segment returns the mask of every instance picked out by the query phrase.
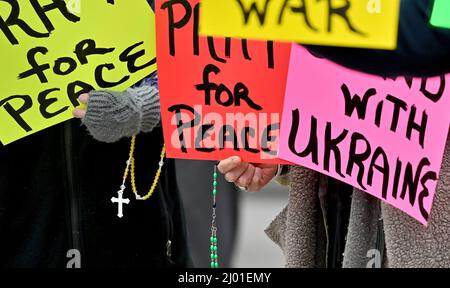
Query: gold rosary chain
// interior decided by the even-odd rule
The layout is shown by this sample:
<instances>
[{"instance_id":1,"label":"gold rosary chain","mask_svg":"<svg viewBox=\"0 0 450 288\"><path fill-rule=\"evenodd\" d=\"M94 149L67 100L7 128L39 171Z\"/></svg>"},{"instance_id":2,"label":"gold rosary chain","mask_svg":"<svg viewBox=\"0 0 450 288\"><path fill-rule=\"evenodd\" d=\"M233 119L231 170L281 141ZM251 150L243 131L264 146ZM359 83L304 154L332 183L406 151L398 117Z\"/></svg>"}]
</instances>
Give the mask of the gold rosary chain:
<instances>
[{"instance_id":1,"label":"gold rosary chain","mask_svg":"<svg viewBox=\"0 0 450 288\"><path fill-rule=\"evenodd\" d=\"M164 163L165 151L165 145L163 145L160 156L160 160L158 169L156 173L152 184L148 192L145 196L141 197L138 192L136 184L135 169L135 160L134 155L136 143L136 136L132 136L131 142L129 156L123 178L123 183L125 183L127 179L129 174L130 174L132 190L136 197L136 199L142 200L146 200L150 198L156 189L157 185L159 181Z\"/></svg>"}]
</instances>

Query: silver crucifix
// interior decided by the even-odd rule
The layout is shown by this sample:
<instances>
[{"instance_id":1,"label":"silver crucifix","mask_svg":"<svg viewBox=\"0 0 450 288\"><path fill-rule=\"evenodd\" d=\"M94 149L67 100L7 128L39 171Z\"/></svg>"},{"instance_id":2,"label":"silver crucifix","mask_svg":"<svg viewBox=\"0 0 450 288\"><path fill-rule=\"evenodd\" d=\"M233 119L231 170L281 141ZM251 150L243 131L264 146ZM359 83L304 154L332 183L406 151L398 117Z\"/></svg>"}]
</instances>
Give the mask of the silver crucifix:
<instances>
[{"instance_id":1,"label":"silver crucifix","mask_svg":"<svg viewBox=\"0 0 450 288\"><path fill-rule=\"evenodd\" d=\"M118 205L118 212L117 216L120 218L124 217L123 216L123 204L129 204L130 202L130 200L126 198L123 198L123 190L119 190L118 193L118 198L112 197L111 200L112 203L117 203Z\"/></svg>"}]
</instances>

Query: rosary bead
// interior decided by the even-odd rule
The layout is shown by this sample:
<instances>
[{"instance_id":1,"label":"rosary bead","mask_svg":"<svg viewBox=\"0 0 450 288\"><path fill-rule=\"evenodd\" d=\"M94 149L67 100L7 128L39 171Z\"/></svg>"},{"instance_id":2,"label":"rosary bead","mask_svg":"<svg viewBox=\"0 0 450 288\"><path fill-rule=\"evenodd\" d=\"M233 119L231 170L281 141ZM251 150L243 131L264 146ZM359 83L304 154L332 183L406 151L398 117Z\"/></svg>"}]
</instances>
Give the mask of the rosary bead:
<instances>
[{"instance_id":1,"label":"rosary bead","mask_svg":"<svg viewBox=\"0 0 450 288\"><path fill-rule=\"evenodd\" d=\"M215 225L215 209L217 205L216 206L217 185L217 177L218 175L217 170L217 166L214 166L213 179L213 192L212 190L213 198L213 221L211 229L211 236L210 238L211 244L210 248L211 252L210 257L211 255L211 268L218 268L218 264L217 261L218 257L217 252L218 249L217 244L217 238L216 236L217 228Z\"/></svg>"}]
</instances>

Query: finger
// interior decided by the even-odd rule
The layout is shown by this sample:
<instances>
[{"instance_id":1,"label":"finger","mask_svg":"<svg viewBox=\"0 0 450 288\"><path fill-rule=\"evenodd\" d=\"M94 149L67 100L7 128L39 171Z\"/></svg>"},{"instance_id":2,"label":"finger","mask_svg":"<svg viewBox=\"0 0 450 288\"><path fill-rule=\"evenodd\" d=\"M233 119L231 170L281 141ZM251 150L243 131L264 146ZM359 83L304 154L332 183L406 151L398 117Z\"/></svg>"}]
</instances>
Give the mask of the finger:
<instances>
[{"instance_id":1,"label":"finger","mask_svg":"<svg viewBox=\"0 0 450 288\"><path fill-rule=\"evenodd\" d=\"M277 173L278 169L278 165L268 165L264 166L259 166L262 170L263 179L261 180L269 182Z\"/></svg>"},{"instance_id":2,"label":"finger","mask_svg":"<svg viewBox=\"0 0 450 288\"><path fill-rule=\"evenodd\" d=\"M238 166L224 174L225 179L229 182L235 182L240 178L242 174L244 174L250 165L249 163L241 162Z\"/></svg>"},{"instance_id":3,"label":"finger","mask_svg":"<svg viewBox=\"0 0 450 288\"><path fill-rule=\"evenodd\" d=\"M255 167L253 178L250 184L247 188L248 191L251 192L255 192L259 191L262 187L262 178L263 174L262 173L262 169L258 167Z\"/></svg>"},{"instance_id":4,"label":"finger","mask_svg":"<svg viewBox=\"0 0 450 288\"><path fill-rule=\"evenodd\" d=\"M85 94L81 94L78 98L79 101L84 104L87 104L89 100L89 94L87 93L83 93Z\"/></svg>"},{"instance_id":5,"label":"finger","mask_svg":"<svg viewBox=\"0 0 450 288\"><path fill-rule=\"evenodd\" d=\"M254 165L249 164L247 168L243 174L236 180L236 184L239 186L247 188L251 185L256 169Z\"/></svg>"},{"instance_id":6,"label":"finger","mask_svg":"<svg viewBox=\"0 0 450 288\"><path fill-rule=\"evenodd\" d=\"M278 169L278 165L276 164L255 164L255 168L256 166L259 170L260 168L262 173L261 178L262 176L261 180L262 186L263 186L269 182L277 173Z\"/></svg>"},{"instance_id":7,"label":"finger","mask_svg":"<svg viewBox=\"0 0 450 288\"><path fill-rule=\"evenodd\" d=\"M72 113L74 117L82 119L83 118L86 116L86 110L82 109L74 109Z\"/></svg>"},{"instance_id":8,"label":"finger","mask_svg":"<svg viewBox=\"0 0 450 288\"><path fill-rule=\"evenodd\" d=\"M276 164L268 164L262 163L260 164L259 164L254 165L263 169L275 169L275 171L278 167L278 165Z\"/></svg>"},{"instance_id":9,"label":"finger","mask_svg":"<svg viewBox=\"0 0 450 288\"><path fill-rule=\"evenodd\" d=\"M217 167L219 171L223 174L225 174L229 172L237 167L241 164L242 164L240 157L236 156L233 156L221 161L220 162Z\"/></svg>"}]
</instances>

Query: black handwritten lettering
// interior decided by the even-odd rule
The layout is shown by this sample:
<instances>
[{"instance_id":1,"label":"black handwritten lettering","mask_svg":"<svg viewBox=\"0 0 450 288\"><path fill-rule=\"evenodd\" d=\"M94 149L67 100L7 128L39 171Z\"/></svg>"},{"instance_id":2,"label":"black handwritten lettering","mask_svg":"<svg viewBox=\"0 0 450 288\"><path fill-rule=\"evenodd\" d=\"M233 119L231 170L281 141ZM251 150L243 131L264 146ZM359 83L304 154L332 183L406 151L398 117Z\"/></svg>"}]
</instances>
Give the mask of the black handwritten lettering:
<instances>
[{"instance_id":1,"label":"black handwritten lettering","mask_svg":"<svg viewBox=\"0 0 450 288\"><path fill-rule=\"evenodd\" d=\"M244 19L244 24L247 24L249 21L250 15L255 14L256 14L257 17L261 25L263 25L265 21L266 15L268 11L268 6L271 0L265 0L264 7L261 12L258 8L255 2L251 2L250 8L247 9L244 5L241 0L234 0L237 1L242 11Z\"/></svg>"},{"instance_id":2,"label":"black handwritten lettering","mask_svg":"<svg viewBox=\"0 0 450 288\"><path fill-rule=\"evenodd\" d=\"M215 100L218 104L223 106L228 107L232 105L239 106L241 105L241 100L245 101L249 107L258 111L263 109L262 107L252 101L249 96L249 90L244 84L240 82L235 85L233 92L229 89L223 84L218 84L210 82L209 76L212 72L217 76L221 71L218 67L212 64L205 65L203 72L203 83L195 85L196 89L204 92L204 101L205 105L211 105L212 91L215 91ZM222 99L222 94L226 96L225 100Z\"/></svg>"},{"instance_id":3,"label":"black handwritten lettering","mask_svg":"<svg viewBox=\"0 0 450 288\"><path fill-rule=\"evenodd\" d=\"M363 162L369 158L371 154L371 148L370 144L366 138L361 134L356 132L352 134L350 145L349 154L349 158L346 173L348 176L352 176L353 168L355 164L358 166L357 182L365 191L366 189L363 183L363 179L365 168L365 166ZM363 142L365 144L365 148L363 152L357 152L358 148L360 142Z\"/></svg>"},{"instance_id":4,"label":"black handwritten lettering","mask_svg":"<svg viewBox=\"0 0 450 288\"><path fill-rule=\"evenodd\" d=\"M402 190L400 197L401 199L405 199L408 190L409 200L411 206L414 206L416 199L417 191L423 167L431 165L427 157L421 159L416 169L416 173L417 174L413 175L413 167L411 163L407 163L405 170L404 179Z\"/></svg>"},{"instance_id":5,"label":"black handwritten lettering","mask_svg":"<svg viewBox=\"0 0 450 288\"><path fill-rule=\"evenodd\" d=\"M317 119L313 116L311 116L311 123L310 134L308 144L302 152L298 152L295 146L297 135L299 133L300 117L300 113L298 109L292 110L292 122L288 142L290 151L296 155L303 158L308 157L306 156L311 155L312 162L318 165L318 149L317 126Z\"/></svg>"},{"instance_id":6,"label":"black handwritten lettering","mask_svg":"<svg viewBox=\"0 0 450 288\"><path fill-rule=\"evenodd\" d=\"M30 0L30 3L46 29L46 32L40 32L30 27L24 19L20 19L20 6L17 0L4 0L1 2L6 2L10 5L11 11L9 15L5 21L0 15L0 29L12 45L18 45L19 41L10 28L14 26L18 27L29 36L35 38L46 38L50 36L50 34L55 28L50 20L47 16L46 13L56 9L69 21L74 23L80 21L80 18L68 12L65 1L63 0L52 0L52 4L47 4L43 7L39 2L39 0Z\"/></svg>"},{"instance_id":7,"label":"black handwritten lettering","mask_svg":"<svg viewBox=\"0 0 450 288\"><path fill-rule=\"evenodd\" d=\"M263 109L264 108L257 104L249 97L249 89L241 82L239 82L235 85L234 90L234 95L235 101L234 103L236 107L242 106L241 105L241 100L242 100L247 103L249 107L259 111Z\"/></svg>"},{"instance_id":8,"label":"black handwritten lettering","mask_svg":"<svg viewBox=\"0 0 450 288\"><path fill-rule=\"evenodd\" d=\"M398 190L399 188L399 184L402 168L402 163L399 158L397 158L393 184L392 194L392 198L397 199Z\"/></svg>"},{"instance_id":9,"label":"black handwritten lettering","mask_svg":"<svg viewBox=\"0 0 450 288\"><path fill-rule=\"evenodd\" d=\"M205 41L204 39L199 37L199 23L200 5L197 4L192 7L188 0L168 0L161 5L161 9L167 10L169 26L168 40L169 42L169 55L176 56L177 41L176 40L176 32L186 27L192 20L192 54L198 56L202 54L200 41ZM232 57L231 52L232 41L230 37L225 38L225 43L219 47L223 47L223 52L216 44L218 39L211 37L206 37L206 46L211 59L220 63L226 63ZM252 61L252 57L249 49L249 45L247 39L242 39L240 40L234 40L234 42L240 42L240 51L242 52L242 56L245 60ZM267 62L268 68L273 69L275 65L274 52L274 45L272 41L267 41ZM179 13L179 19L175 19L175 10ZM186 45L183 45L182 49L186 49Z\"/></svg>"},{"instance_id":10,"label":"black handwritten lettering","mask_svg":"<svg viewBox=\"0 0 450 288\"><path fill-rule=\"evenodd\" d=\"M227 61L225 59L218 56L216 51L215 49L214 38L212 37L207 37L208 46L210 53L211 57L216 61L223 63L226 63Z\"/></svg>"},{"instance_id":11,"label":"black handwritten lettering","mask_svg":"<svg viewBox=\"0 0 450 288\"><path fill-rule=\"evenodd\" d=\"M424 207L424 200L430 195L426 183L431 180L433 181L437 181L437 173L433 171L428 171L428 172L424 174L420 181L423 189L419 194L418 199L419 209L421 213L425 220L428 220L429 216L429 214Z\"/></svg>"},{"instance_id":12,"label":"black handwritten lettering","mask_svg":"<svg viewBox=\"0 0 450 288\"><path fill-rule=\"evenodd\" d=\"M186 25L189 21L191 17L192 13L192 8L187 0L172 0L164 2L161 6L161 9L167 9L169 25L168 24L169 32L169 37L170 55L174 57L176 52L175 49L175 29L180 29ZM174 5L178 4L181 5L185 12L182 18L176 21L174 13Z\"/></svg>"},{"instance_id":13,"label":"black handwritten lettering","mask_svg":"<svg viewBox=\"0 0 450 288\"><path fill-rule=\"evenodd\" d=\"M171 112L175 113L177 124L177 130L181 146L180 148L183 153L187 153L186 143L184 137L184 130L187 129L191 128L200 124L201 120L201 115L193 108L188 105L180 104L176 105L174 105L168 108L168 111ZM182 111L185 111L184 110L189 112L193 115L193 119L192 120L188 122L184 122L182 118Z\"/></svg>"},{"instance_id":14,"label":"black handwritten lettering","mask_svg":"<svg viewBox=\"0 0 450 288\"><path fill-rule=\"evenodd\" d=\"M15 95L6 98L0 101L0 107L4 107L6 111L16 122L24 131L28 132L32 131L32 129L23 118L21 115L22 114L31 108L33 104L31 97L27 95ZM9 102L14 100L19 99L23 101L23 102L22 106L18 109L14 108Z\"/></svg>"},{"instance_id":15,"label":"black handwritten lettering","mask_svg":"<svg viewBox=\"0 0 450 288\"><path fill-rule=\"evenodd\" d=\"M116 49L114 48L98 48L97 49L95 40L91 39L87 39L80 41L76 46L74 51L77 57L80 64L84 65L88 63L88 61L87 57L93 55L104 55L112 52Z\"/></svg>"},{"instance_id":16,"label":"black handwritten lettering","mask_svg":"<svg viewBox=\"0 0 450 288\"><path fill-rule=\"evenodd\" d=\"M108 81L104 79L103 73L104 69L111 70L115 69L115 65L113 64L104 64L97 66L95 70L95 76L96 82L100 88L110 88L121 84L127 81L130 77L128 75L117 81L113 82Z\"/></svg>"},{"instance_id":17,"label":"black handwritten lettering","mask_svg":"<svg viewBox=\"0 0 450 288\"><path fill-rule=\"evenodd\" d=\"M62 113L68 109L70 107L66 106L54 112L48 112L48 108L53 104L59 100L56 98L48 98L47 96L51 93L56 91L60 91L60 89L58 88L54 88L52 89L48 89L41 92L38 96L38 102L40 105L40 110L41 114L45 119L49 119L58 115Z\"/></svg>"},{"instance_id":18,"label":"black handwritten lettering","mask_svg":"<svg viewBox=\"0 0 450 288\"><path fill-rule=\"evenodd\" d=\"M274 56L274 45L273 41L268 41L267 44L267 48L268 64L268 68L273 69L274 69L275 65Z\"/></svg>"},{"instance_id":19,"label":"black handwritten lettering","mask_svg":"<svg viewBox=\"0 0 450 288\"><path fill-rule=\"evenodd\" d=\"M347 135L349 131L344 129L339 136L333 139L332 136L332 124L329 122L327 122L326 126L324 146L324 170L329 171L330 160L331 152L333 152L335 165L335 172L339 174L341 177L345 178L345 175L341 171L341 154L338 145L340 143L344 140Z\"/></svg>"},{"instance_id":20,"label":"black handwritten lettering","mask_svg":"<svg viewBox=\"0 0 450 288\"><path fill-rule=\"evenodd\" d=\"M218 85L209 81L209 74L213 72L216 76L219 72L220 74L220 69L216 66L212 64L209 64L204 68L203 73L203 82L202 84L198 84L196 85L196 89L200 91L204 91L205 98L204 103L206 105L211 105L211 91L216 90L218 86Z\"/></svg>"},{"instance_id":21,"label":"black handwritten lettering","mask_svg":"<svg viewBox=\"0 0 450 288\"><path fill-rule=\"evenodd\" d=\"M216 149L213 147L203 147L202 143L201 145L203 139L208 138L211 136L208 134L208 130L209 130L215 126L212 124L204 124L203 126L202 124L198 132L195 139L195 146L197 151L205 152L210 153L215 151Z\"/></svg>"},{"instance_id":22,"label":"black handwritten lettering","mask_svg":"<svg viewBox=\"0 0 450 288\"><path fill-rule=\"evenodd\" d=\"M94 87L87 83L80 81L77 80L68 84L67 89L67 94L74 108L75 107L79 105L78 98L81 94L90 92L90 91L94 90ZM81 89L77 90L76 89L77 87Z\"/></svg>"},{"instance_id":23,"label":"black handwritten lettering","mask_svg":"<svg viewBox=\"0 0 450 288\"><path fill-rule=\"evenodd\" d=\"M50 65L46 64L38 65L36 60L35 58L37 53L40 53L44 55L48 53L48 49L44 47L35 47L37 48L33 48L28 51L27 56L28 61L32 68L26 71L19 74L19 79L23 79L29 77L33 75L37 75L41 83L46 83L49 81L48 80L44 72L46 70L50 69Z\"/></svg>"},{"instance_id":24,"label":"black handwritten lettering","mask_svg":"<svg viewBox=\"0 0 450 288\"><path fill-rule=\"evenodd\" d=\"M39 3L39 0L30 0L31 5L32 5L40 19L46 28L48 32L52 32L55 28L50 20L47 15L47 13L53 10L58 10L61 14L63 16L69 21L75 23L80 21L80 18L73 14L68 11L66 2L63 0L52 0L52 3L47 5L43 6Z\"/></svg>"},{"instance_id":25,"label":"black handwritten lettering","mask_svg":"<svg viewBox=\"0 0 450 288\"><path fill-rule=\"evenodd\" d=\"M61 76L67 75L73 72L77 67L77 62L73 59L69 57L61 57L55 60L55 64L53 68L53 72L57 75L63 75ZM69 65L68 66L66 70L63 70L62 66L65 64Z\"/></svg>"},{"instance_id":26,"label":"black handwritten lettering","mask_svg":"<svg viewBox=\"0 0 450 288\"><path fill-rule=\"evenodd\" d=\"M248 60L252 60L252 59L249 53L248 48L248 43L246 39L242 39L241 44L242 48L242 52L245 59Z\"/></svg>"},{"instance_id":27,"label":"black handwritten lettering","mask_svg":"<svg viewBox=\"0 0 450 288\"><path fill-rule=\"evenodd\" d=\"M435 93L431 92L428 90L427 89L427 84L428 78L422 78L421 86L420 90L423 94L425 96L432 101L436 103L437 102L440 100L443 95L444 91L445 91L446 81L445 75L441 75L439 78L440 82L439 88L437 92Z\"/></svg>"},{"instance_id":28,"label":"black handwritten lettering","mask_svg":"<svg viewBox=\"0 0 450 288\"><path fill-rule=\"evenodd\" d=\"M407 103L402 100L391 95L387 95L386 97L386 101L387 100L394 104L394 107L392 119L390 130L394 132L396 132L399 118L401 109L402 110L405 111L407 111Z\"/></svg>"},{"instance_id":29,"label":"black handwritten lettering","mask_svg":"<svg viewBox=\"0 0 450 288\"><path fill-rule=\"evenodd\" d=\"M368 167L367 185L372 186L373 181L374 169L374 168L381 173L383 177L382 192L382 197L383 199L387 199L389 180L389 162L386 154L384 151L381 147L377 147L373 153L369 168ZM382 165L377 164L377 160L381 157L382 161Z\"/></svg>"},{"instance_id":30,"label":"black handwritten lettering","mask_svg":"<svg viewBox=\"0 0 450 288\"><path fill-rule=\"evenodd\" d=\"M364 33L363 33L356 28L351 22L348 15L348 11L350 10L351 6L351 5L350 1L346 0L344 5L339 7L334 7L332 3L336 1L334 0L324 0L327 1L329 14L328 12L328 32L332 32L332 16L336 15L337 16L341 17L346 23L349 29L353 32L357 34L364 35Z\"/></svg>"},{"instance_id":31,"label":"black handwritten lettering","mask_svg":"<svg viewBox=\"0 0 450 288\"><path fill-rule=\"evenodd\" d=\"M199 21L200 5L195 5L194 10L193 30L193 51L194 55L200 55L200 49L199 27ZM230 50L230 47L226 45L226 50ZM230 45L230 40L229 41L228 39L227 44Z\"/></svg>"},{"instance_id":32,"label":"black handwritten lettering","mask_svg":"<svg viewBox=\"0 0 450 288\"><path fill-rule=\"evenodd\" d=\"M244 150L245 150L251 153L259 153L259 150L254 148L250 147L250 143L249 136L253 138L255 137L256 133L254 128L252 127L244 127L244 128L241 132L241 140L243 144Z\"/></svg>"},{"instance_id":33,"label":"black handwritten lettering","mask_svg":"<svg viewBox=\"0 0 450 288\"><path fill-rule=\"evenodd\" d=\"M306 0L299 0L299 6L294 7L294 6L289 5L291 12L296 13L302 14L304 17L305 23L310 29L314 31L318 31L318 29L313 26L312 25L310 21L307 12ZM288 9L288 4L291 4L289 0L284 0L282 7L280 10L278 18L278 24L282 25L284 15L286 12L287 7Z\"/></svg>"},{"instance_id":34,"label":"black handwritten lettering","mask_svg":"<svg viewBox=\"0 0 450 288\"><path fill-rule=\"evenodd\" d=\"M265 128L262 134L261 141L261 150L265 152L270 155L275 156L277 155L277 150L275 149L271 149L268 144L269 142L273 142L277 140L277 136L272 135L272 131L279 131L280 127L280 123L274 123L270 124L266 127Z\"/></svg>"},{"instance_id":35,"label":"black handwritten lettering","mask_svg":"<svg viewBox=\"0 0 450 288\"><path fill-rule=\"evenodd\" d=\"M381 119L381 117L383 109L384 102L382 101L381 100L378 104L376 109L375 122L374 122L377 127L380 127Z\"/></svg>"},{"instance_id":36,"label":"black handwritten lettering","mask_svg":"<svg viewBox=\"0 0 450 288\"><path fill-rule=\"evenodd\" d=\"M239 145L236 133L235 132L234 127L231 125L223 125L220 129L219 137L220 145L220 150L227 148L227 147L226 143L229 142L233 144L233 148L235 151L239 151Z\"/></svg>"},{"instance_id":37,"label":"black handwritten lettering","mask_svg":"<svg viewBox=\"0 0 450 288\"><path fill-rule=\"evenodd\" d=\"M368 89L365 93L362 100L358 94L356 94L352 97L348 87L345 83L341 87L342 92L344 96L345 102L345 116L351 117L356 108L358 118L363 120L365 119L368 102L370 97L376 95L377 91L373 88Z\"/></svg>"},{"instance_id":38,"label":"black handwritten lettering","mask_svg":"<svg viewBox=\"0 0 450 288\"><path fill-rule=\"evenodd\" d=\"M19 18L20 11L20 7L17 0L8 0L2 2L7 2L10 6L11 12L6 21L0 16L0 28L6 37L12 45L18 45L19 43L17 39L11 30L10 27L14 26L18 26L24 32L28 35L35 38L44 38L49 37L50 34L49 31L44 32L40 32L33 29L23 20Z\"/></svg>"},{"instance_id":39,"label":"black handwritten lettering","mask_svg":"<svg viewBox=\"0 0 450 288\"><path fill-rule=\"evenodd\" d=\"M415 123L415 118L417 109L414 104L411 108L410 115L408 120L407 127L406 137L410 140L412 135L411 135L413 130L416 130L419 134L419 142L422 148L424 148L424 144L427 126L428 118L428 116L425 110L422 113L422 117L421 122L419 125L416 121Z\"/></svg>"},{"instance_id":40,"label":"black handwritten lettering","mask_svg":"<svg viewBox=\"0 0 450 288\"><path fill-rule=\"evenodd\" d=\"M129 72L131 73L135 73L150 66L155 64L156 63L156 59L155 58L144 64L140 66L137 66L136 63L139 58L145 55L145 49L142 49L132 54L131 53L135 48L141 46L145 42L139 42L129 47L122 52L119 57L120 61L125 62L127 63L127 67Z\"/></svg>"}]
</instances>

